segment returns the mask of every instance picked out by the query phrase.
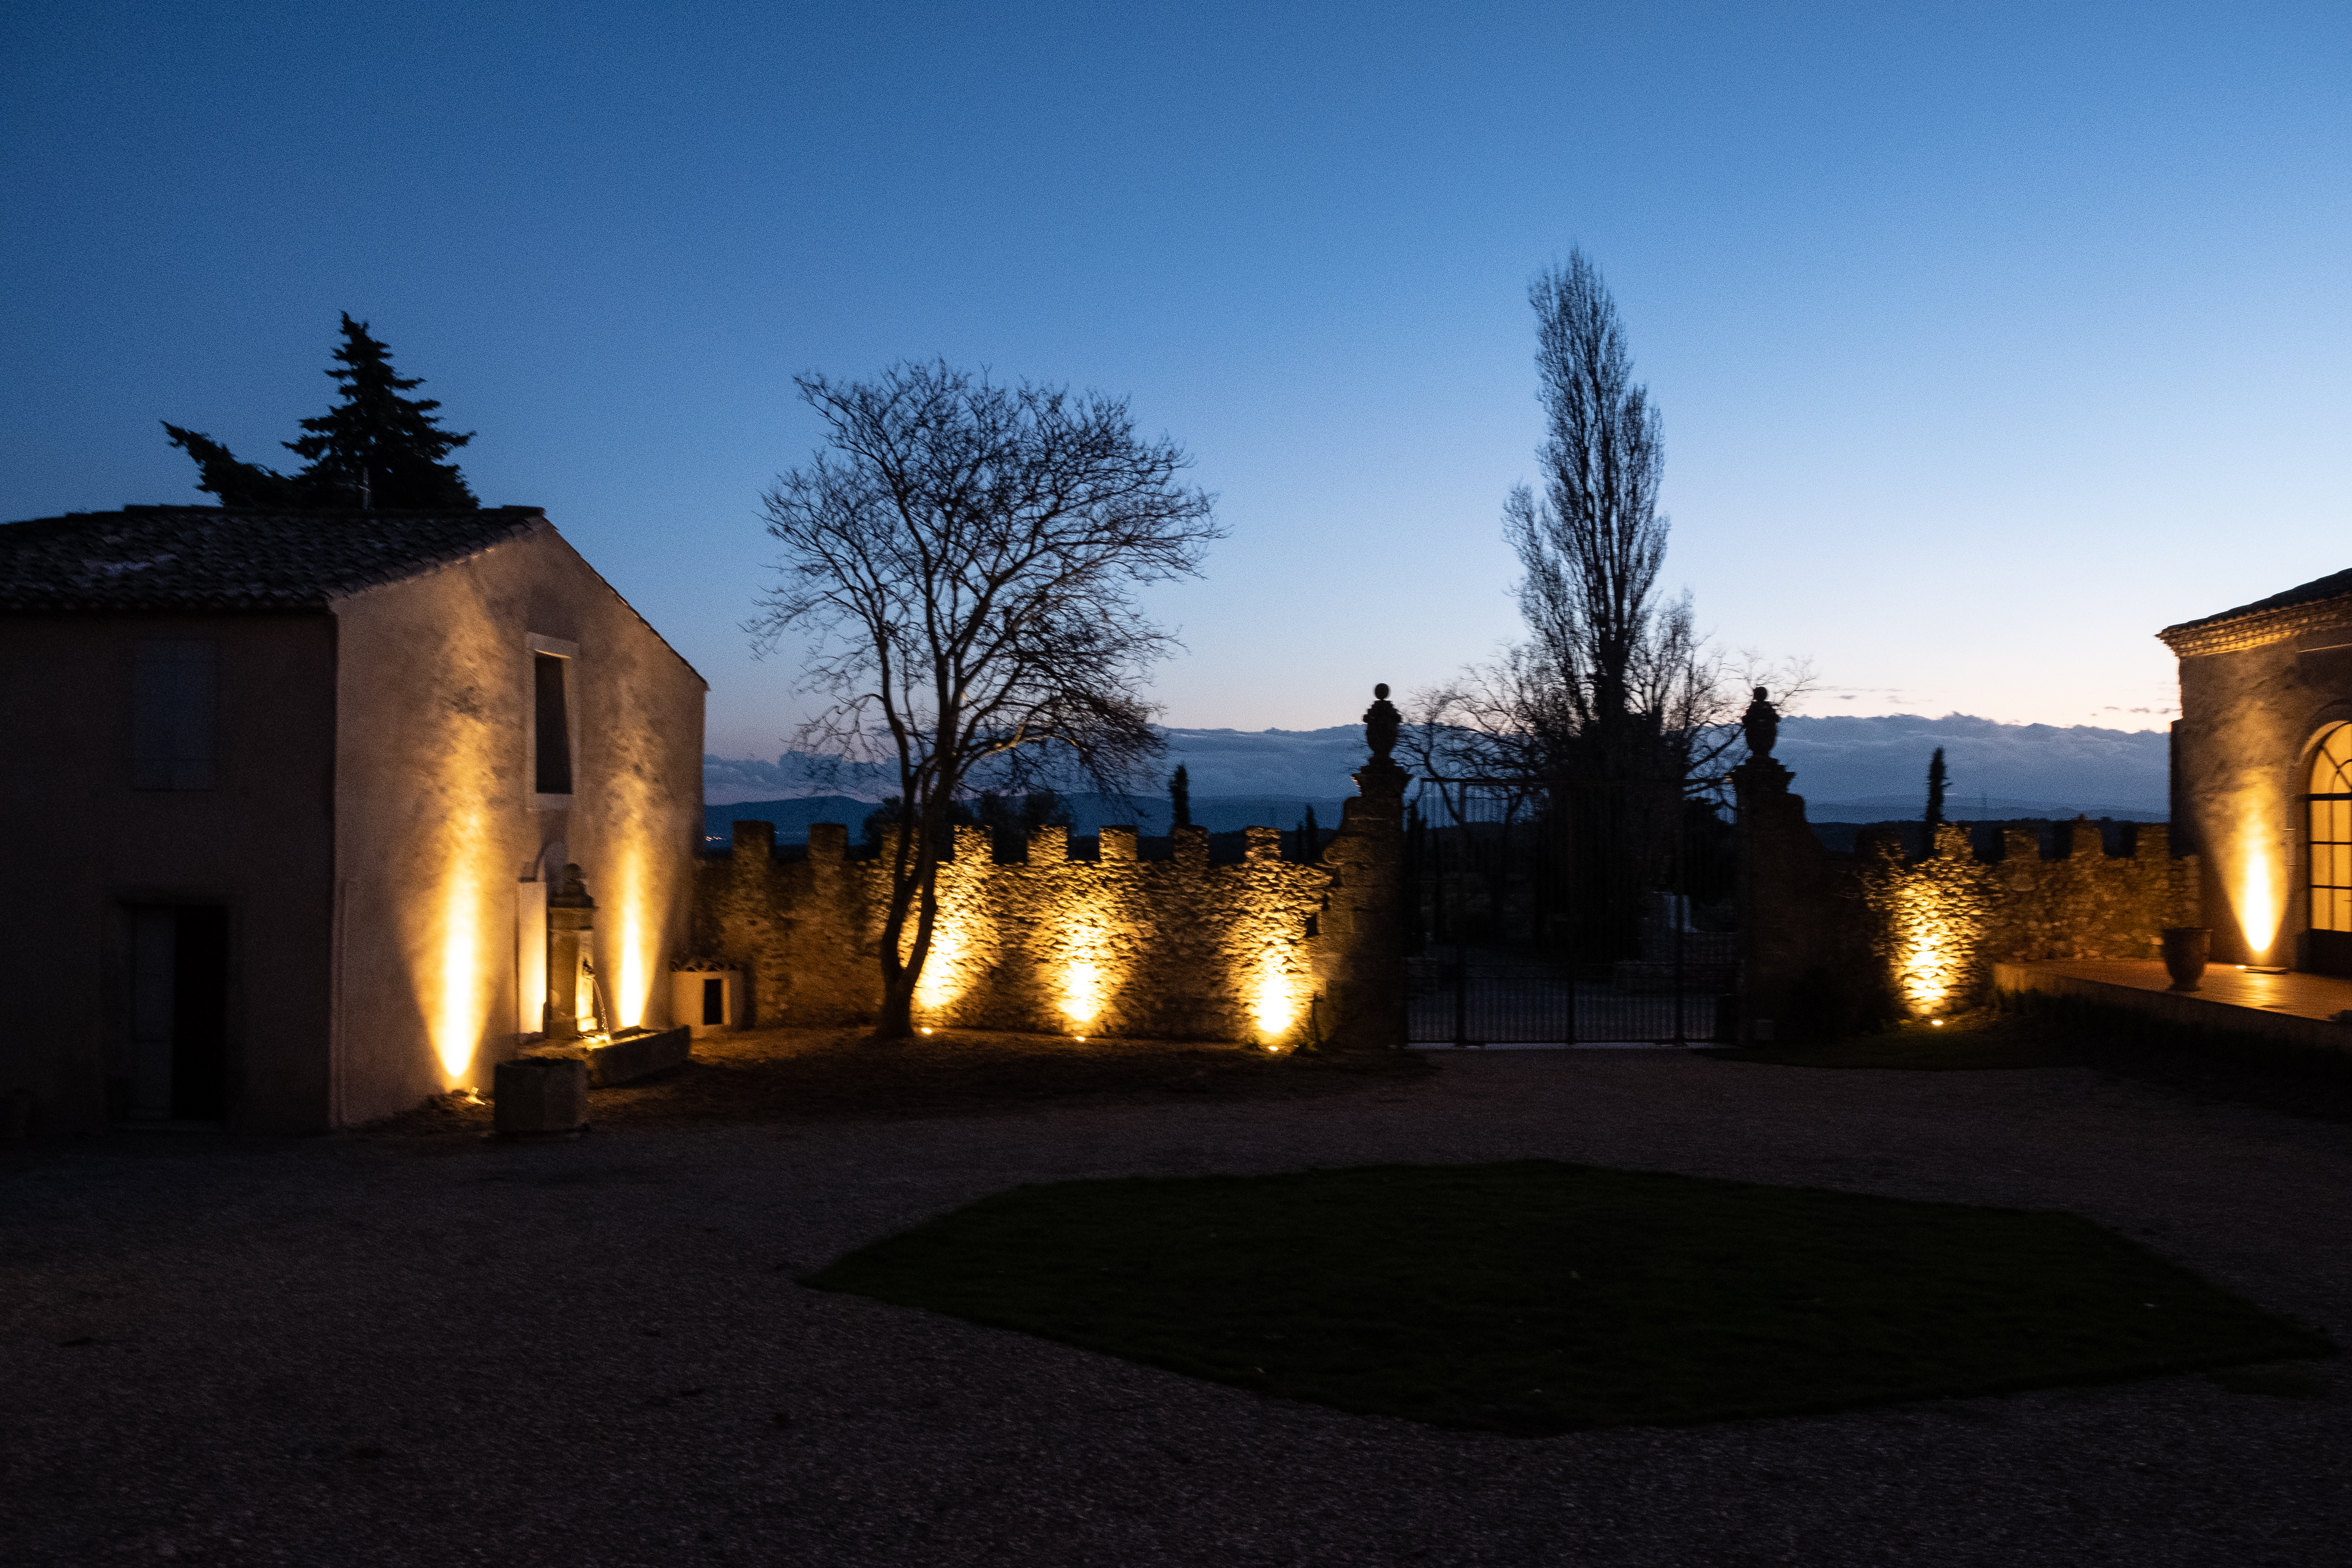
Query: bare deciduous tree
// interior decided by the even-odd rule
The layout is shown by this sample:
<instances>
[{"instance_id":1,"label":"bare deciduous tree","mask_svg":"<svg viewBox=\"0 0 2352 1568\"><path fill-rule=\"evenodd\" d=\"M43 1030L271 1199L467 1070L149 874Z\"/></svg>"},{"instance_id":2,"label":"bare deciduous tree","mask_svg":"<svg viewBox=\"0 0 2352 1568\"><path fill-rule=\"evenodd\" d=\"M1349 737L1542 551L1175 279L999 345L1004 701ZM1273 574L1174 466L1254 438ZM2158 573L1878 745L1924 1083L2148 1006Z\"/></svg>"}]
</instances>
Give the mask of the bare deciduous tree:
<instances>
[{"instance_id":1,"label":"bare deciduous tree","mask_svg":"<svg viewBox=\"0 0 2352 1568\"><path fill-rule=\"evenodd\" d=\"M938 911L937 872L955 804L977 769L1013 788L1049 774L1081 775L1106 792L1124 792L1161 748L1140 689L1148 666L1175 651L1174 637L1141 616L1133 595L1139 585L1197 574L1205 547L1219 536L1209 495L1178 482L1191 460L1174 442L1138 437L1124 400L1025 384L1008 388L939 363L896 365L871 384L800 377L801 396L826 422L830 448L782 478L764 498L769 532L784 545L778 582L748 627L762 653L790 632L811 639L800 688L825 704L798 732L803 751L896 763L906 823L894 839L881 951L881 1038L909 1035L916 984L929 957Z\"/></svg>"}]
</instances>

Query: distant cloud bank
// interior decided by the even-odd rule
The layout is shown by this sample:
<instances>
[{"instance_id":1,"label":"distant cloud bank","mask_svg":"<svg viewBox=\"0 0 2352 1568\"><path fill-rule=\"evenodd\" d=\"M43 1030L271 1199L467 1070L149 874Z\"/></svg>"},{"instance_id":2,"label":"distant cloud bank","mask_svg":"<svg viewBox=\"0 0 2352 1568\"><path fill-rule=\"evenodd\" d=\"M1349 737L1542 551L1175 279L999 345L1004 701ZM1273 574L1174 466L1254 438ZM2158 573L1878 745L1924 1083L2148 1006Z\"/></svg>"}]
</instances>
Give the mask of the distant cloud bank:
<instances>
[{"instance_id":1,"label":"distant cloud bank","mask_svg":"<svg viewBox=\"0 0 2352 1568\"><path fill-rule=\"evenodd\" d=\"M1950 777L1948 814L1961 819L1982 809L2005 815L2051 815L2108 811L2160 814L2166 808L2168 746L2167 731L2004 723L1955 713L1948 716L1795 717L1783 721L1776 752L1820 821L1829 806L1865 807L1870 816L1914 815L1923 806L1929 756L1944 747ZM1266 796L1323 799L1352 794L1349 775L1366 756L1360 726L1344 725L1305 731L1169 729L1160 775L1183 763L1195 796ZM870 764L839 763L789 752L772 761L705 758L706 801L712 805L835 795L876 801L896 791L891 772Z\"/></svg>"},{"instance_id":2,"label":"distant cloud bank","mask_svg":"<svg viewBox=\"0 0 2352 1568\"><path fill-rule=\"evenodd\" d=\"M1956 714L1935 719L1914 715L1785 719L1775 755L1797 775L1792 787L1808 799L1810 815L1821 821L1827 807L1840 803L1869 806L1880 814L1915 815L1924 807L1927 765L1936 748L1944 748L1949 775L1947 815L1962 819L1984 808L2006 815L2100 815L2103 809L2161 815L2168 804L2168 732L2007 723Z\"/></svg>"},{"instance_id":3,"label":"distant cloud bank","mask_svg":"<svg viewBox=\"0 0 2352 1568\"><path fill-rule=\"evenodd\" d=\"M1351 773L1367 756L1361 726L1345 725L1307 731L1171 729L1160 731L1170 748L1145 793L1157 795L1168 773L1180 764L1187 767L1191 792L1201 796L1277 796L1318 799L1352 795ZM714 805L835 795L877 801L896 793L895 773L877 765L840 763L791 752L770 761L705 758L705 802Z\"/></svg>"}]
</instances>

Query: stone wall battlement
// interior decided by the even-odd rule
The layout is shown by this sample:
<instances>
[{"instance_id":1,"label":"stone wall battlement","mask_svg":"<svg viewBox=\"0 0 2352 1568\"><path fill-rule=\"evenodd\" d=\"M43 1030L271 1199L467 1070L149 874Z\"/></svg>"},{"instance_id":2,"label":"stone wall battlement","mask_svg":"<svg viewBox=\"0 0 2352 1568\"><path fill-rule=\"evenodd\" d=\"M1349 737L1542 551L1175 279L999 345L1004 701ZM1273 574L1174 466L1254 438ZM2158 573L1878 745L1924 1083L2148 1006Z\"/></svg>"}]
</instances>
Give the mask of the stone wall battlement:
<instances>
[{"instance_id":1,"label":"stone wall battlement","mask_svg":"<svg viewBox=\"0 0 2352 1568\"><path fill-rule=\"evenodd\" d=\"M939 875L940 917L916 1000L919 1024L1041 1033L1306 1043L1328 1032L1334 1020L1322 997L1349 921L1333 919L1334 896L1361 857L1364 823L1351 802L1350 819L1317 865L1283 860L1277 828L1250 827L1241 863L1212 867L1205 828L1178 829L1169 859L1140 860L1134 827L1104 827L1096 860L1071 859L1066 827L1041 827L1028 839L1026 862L996 863L985 831L961 826ZM701 862L697 941L746 968L754 1021L765 1025L842 1026L871 1021L880 1005L879 947L889 889L889 845L874 859L851 859L845 826L816 824L804 858L778 858L771 824L737 822L731 852Z\"/></svg>"},{"instance_id":2,"label":"stone wall battlement","mask_svg":"<svg viewBox=\"0 0 2352 1568\"><path fill-rule=\"evenodd\" d=\"M1929 854L1907 859L1896 828L1865 830L1850 855L1825 850L1806 822L1803 799L1788 789L1793 776L1767 754L1734 769L1740 840L1741 1039L1829 1037L1895 1013L1931 1017L1975 1005L1989 996L1995 963L2044 960L2146 959L2157 956L2162 929L2199 924L2200 868L2195 856L2175 857L2167 826L2142 823L2117 836L2120 854L2108 854L2100 825L2081 818L2062 826L2047 847L2036 828L2011 826L1980 835L1962 824L1941 824Z\"/></svg>"},{"instance_id":3,"label":"stone wall battlement","mask_svg":"<svg viewBox=\"0 0 2352 1568\"><path fill-rule=\"evenodd\" d=\"M2054 854L2046 854L2038 830L2013 826L2001 828L1996 854L1962 825L1941 825L1932 854L1906 862L1893 831L1865 832L1849 862L1832 856L1833 879L1866 910L1870 944L1889 967L1895 993L1913 1013L1929 1014L1972 1002L1984 994L1995 962L2140 958L2156 956L2162 928L2193 922L2197 901L2197 862L2171 856L2168 827L2140 824L2123 855L2107 854L2099 825L2080 818L2059 828Z\"/></svg>"}]
</instances>

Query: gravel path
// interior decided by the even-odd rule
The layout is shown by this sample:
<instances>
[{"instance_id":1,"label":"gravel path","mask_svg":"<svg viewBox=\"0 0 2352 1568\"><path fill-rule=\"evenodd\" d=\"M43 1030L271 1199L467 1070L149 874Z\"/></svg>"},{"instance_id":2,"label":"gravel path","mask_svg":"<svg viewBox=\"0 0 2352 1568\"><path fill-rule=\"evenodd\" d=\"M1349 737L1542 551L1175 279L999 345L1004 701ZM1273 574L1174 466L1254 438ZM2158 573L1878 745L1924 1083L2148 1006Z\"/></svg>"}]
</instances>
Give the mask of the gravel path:
<instances>
[{"instance_id":1,"label":"gravel path","mask_svg":"<svg viewBox=\"0 0 2352 1568\"><path fill-rule=\"evenodd\" d=\"M1921 1197L2074 1209L2352 1343L2352 1132L2076 1070L1925 1073L1804 1070L1642 1051L1449 1057L1432 1081L1280 1103L1074 1105L999 1115L633 1131L520 1148L462 1137L250 1142L121 1137L39 1151L0 1184L0 1559L11 1563L1052 1564L2341 1564L2352 1560L2352 1376L2318 1363L2312 1398L2232 1393L2204 1376L1688 1429L1617 1429L1533 1441L1452 1433L1281 1403L907 1310L802 1289L790 1276L927 1215L1023 1180L1539 1156Z\"/></svg>"}]
</instances>

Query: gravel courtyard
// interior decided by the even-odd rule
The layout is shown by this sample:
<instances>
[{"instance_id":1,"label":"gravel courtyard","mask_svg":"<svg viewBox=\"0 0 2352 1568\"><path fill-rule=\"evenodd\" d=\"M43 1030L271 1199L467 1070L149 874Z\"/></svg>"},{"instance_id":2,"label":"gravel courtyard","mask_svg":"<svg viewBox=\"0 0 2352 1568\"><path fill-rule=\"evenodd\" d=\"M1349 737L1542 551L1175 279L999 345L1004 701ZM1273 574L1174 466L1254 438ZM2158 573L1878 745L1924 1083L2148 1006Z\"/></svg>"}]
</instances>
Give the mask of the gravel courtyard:
<instances>
[{"instance_id":1,"label":"gravel courtyard","mask_svg":"<svg viewBox=\"0 0 2352 1568\"><path fill-rule=\"evenodd\" d=\"M0 1156L0 1560L10 1563L1057 1564L2338 1564L2352 1560L2352 1378L2340 1362L2300 1363L2272 1380L2200 1376L1685 1429L1614 1429L1533 1441L1449 1432L1281 1403L934 1316L799 1288L793 1276L926 1216L1021 1181L1542 1157L1927 1198L2074 1210L2352 1343L2352 1131L2074 1068L1969 1072L1824 1071L1643 1050L1450 1054L1433 1077L1289 1099L1116 1100L929 1115L608 1129L573 1142L519 1146L446 1132L280 1141L114 1136Z\"/></svg>"}]
</instances>

